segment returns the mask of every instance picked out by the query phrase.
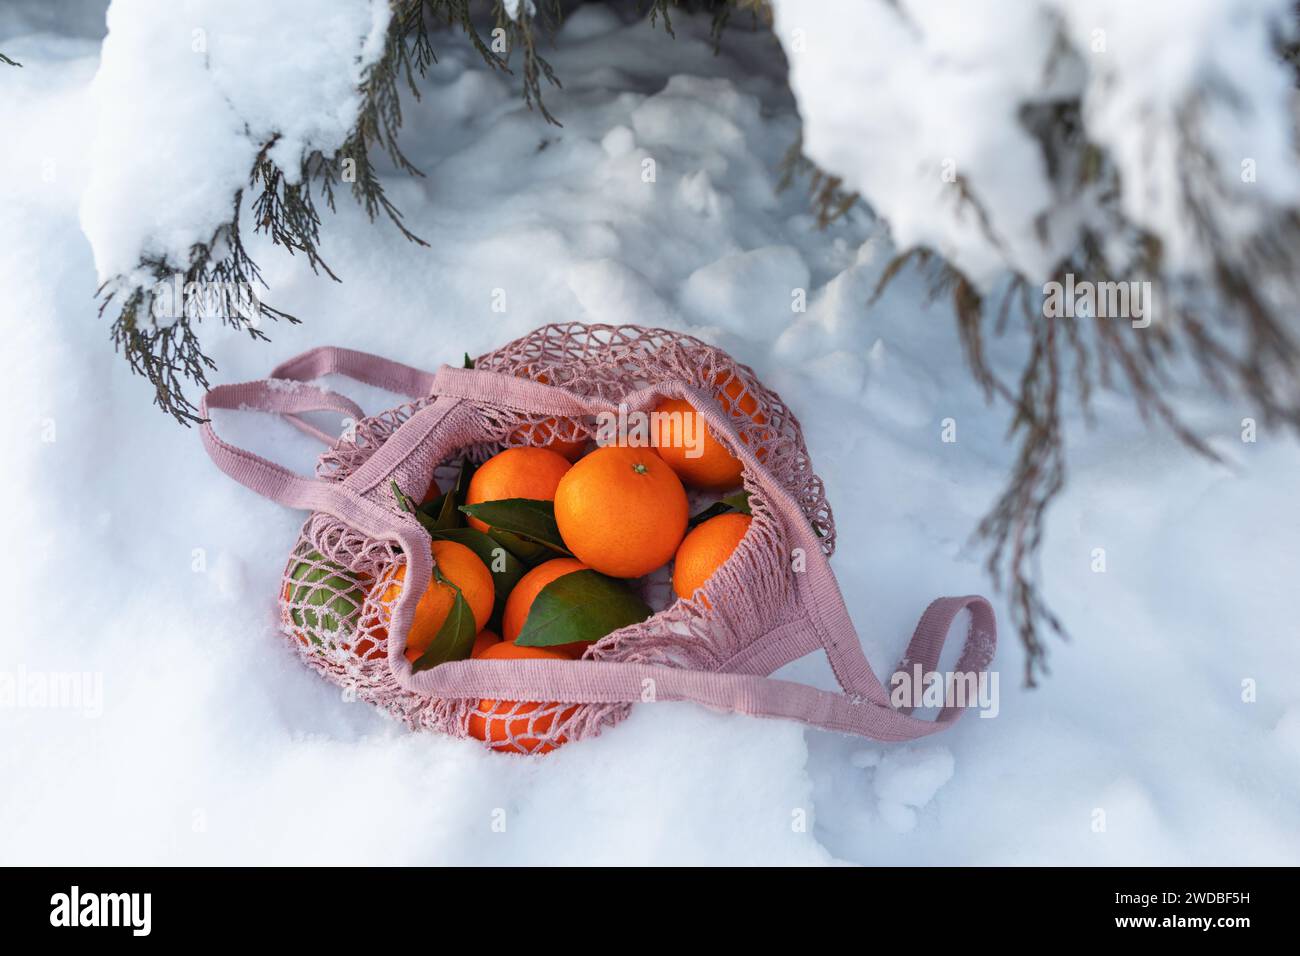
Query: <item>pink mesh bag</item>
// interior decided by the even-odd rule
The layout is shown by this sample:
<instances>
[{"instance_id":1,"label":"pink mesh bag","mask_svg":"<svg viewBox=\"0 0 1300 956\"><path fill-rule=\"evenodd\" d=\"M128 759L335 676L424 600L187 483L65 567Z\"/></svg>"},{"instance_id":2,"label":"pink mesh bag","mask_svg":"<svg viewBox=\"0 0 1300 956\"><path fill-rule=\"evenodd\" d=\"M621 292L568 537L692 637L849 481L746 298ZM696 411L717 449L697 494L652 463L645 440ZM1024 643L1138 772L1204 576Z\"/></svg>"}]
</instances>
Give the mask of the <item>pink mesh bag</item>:
<instances>
[{"instance_id":1,"label":"pink mesh bag","mask_svg":"<svg viewBox=\"0 0 1300 956\"><path fill-rule=\"evenodd\" d=\"M835 547L834 520L794 415L746 366L693 337L657 328L574 324L546 326L476 360L472 369L444 366L435 374L342 347L316 349L283 363L265 380L214 387L200 408L274 412L329 444L310 479L221 440L208 420L200 428L205 447L217 466L240 483L284 505L310 512L289 557L279 591L280 628L311 668L415 728L468 737L472 720L495 749L534 753L597 733L628 715L633 702L692 701L717 710L796 720L825 729L886 741L910 740L946 728L964 709L949 702L932 721L895 707L865 658L828 561ZM465 457L479 463L505 447L591 438L600 412L651 410L661 397L684 398L700 412L713 433L742 462L753 521L735 553L691 600L676 600L664 579L648 578L639 585L656 614L593 643L580 661L464 659L415 673L403 653L416 602L432 578L429 534L396 503L391 484L418 496L437 468L444 488L452 465ZM974 674L986 670L995 648L997 626L987 600L968 596L937 599L924 613L897 669L935 671L951 623L965 609L969 623L957 672ZM409 402L368 418L352 400L310 382L332 373L411 397ZM825 651L842 693L768 677L777 668L814 650ZM353 420L342 438L329 437L299 416L312 411L335 411ZM405 562L406 586L390 601L374 584Z\"/></svg>"}]
</instances>

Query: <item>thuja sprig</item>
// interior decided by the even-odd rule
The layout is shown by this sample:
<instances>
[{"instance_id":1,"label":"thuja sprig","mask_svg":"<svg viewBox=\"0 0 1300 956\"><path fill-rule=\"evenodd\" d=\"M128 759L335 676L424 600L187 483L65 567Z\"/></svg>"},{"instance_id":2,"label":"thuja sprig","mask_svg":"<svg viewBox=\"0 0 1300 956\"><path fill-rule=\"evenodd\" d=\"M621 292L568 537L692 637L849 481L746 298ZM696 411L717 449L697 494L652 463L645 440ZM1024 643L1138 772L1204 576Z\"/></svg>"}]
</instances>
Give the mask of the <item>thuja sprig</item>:
<instances>
[{"instance_id":1,"label":"thuja sprig","mask_svg":"<svg viewBox=\"0 0 1300 956\"><path fill-rule=\"evenodd\" d=\"M1161 424L1192 452L1213 461L1219 456L1167 399L1172 367L1189 362L1219 395L1247 399L1263 419L1300 435L1300 350L1285 305L1300 300L1300 210L1276 210L1248 240L1222 235L1210 210L1232 201L1220 185L1211 151L1201 142L1195 104L1188 106L1179 127L1186 168L1204 172L1194 181L1186 174L1180 184L1184 207L1208 265L1193 275L1172 272L1158 237L1129 222L1118 208L1107 207L1097 227L1083 230L1077 250L1054 267L1051 282L1077 274L1097 283L1147 282L1160 308L1158 319L1145 328L1107 318L1046 319L1039 282L1012 273L994 301L988 303L960 272L929 249L913 249L892 259L881 273L876 297L911 263L926 279L932 299L950 299L967 365L988 399L1003 401L1013 410L1009 433L1017 446L1008 481L976 530L976 540L987 546L987 568L997 585L1007 588L1013 625L1026 651L1026 682L1047 671L1044 631L1064 635L1067 629L1048 607L1037 562L1048 509L1064 487L1067 470L1063 419L1071 403L1089 419L1095 390L1110 386L1126 394L1141 418ZM1118 175L1101 148L1085 141L1077 101L1024 112L1022 122L1039 143L1061 203L1069 203L1082 192L1116 192ZM987 342L1016 320L1022 326L1028 345L1014 376L1004 378L986 359ZM1117 235L1130 238L1125 247L1112 242ZM1114 249L1133 250L1117 262Z\"/></svg>"},{"instance_id":2,"label":"thuja sprig","mask_svg":"<svg viewBox=\"0 0 1300 956\"><path fill-rule=\"evenodd\" d=\"M150 256L140 260L138 273L163 282L179 274L186 284L228 281L267 288L258 268L246 250L239 230L246 190L252 198L248 211L255 230L292 253L301 253L313 271L340 280L320 254L321 205L335 212L337 191L346 186L371 221L386 217L405 239L420 245L427 244L404 223L401 212L386 194L373 157L377 146L397 168L413 176L425 175L401 150L397 140L403 121L402 92L420 101L420 81L436 59L430 29L439 24L458 30L490 67L511 75L510 57L518 50L521 96L548 123L560 124L543 99L544 86L560 87L560 79L539 49L537 28L551 35L565 14L561 0L544 0L511 19L502 0L482 0L481 9L491 15L500 35L484 39L471 12L473 0L391 0L393 11L381 58L366 68L357 87L362 102L354 128L334 156L316 152L303 157L297 176L290 176L270 157L275 135L260 147L245 186L233 198L232 219L217 226L208 242L196 243L183 263ZM209 295L207 310L186 306L172 323L158 323L153 320L150 291L119 275L105 282L98 291L100 315L116 308L110 336L133 370L147 378L155 388L154 403L184 425L197 421L196 407L186 394L187 385L205 389L215 364L202 348L196 326L214 310L221 312L221 322L243 330L253 339L266 339L261 319L299 321L295 316L259 301L251 316L232 308L227 291ZM696 5L715 11L715 37L727 21L718 11L732 0L706 0ZM744 8L760 8L763 0L737 0ZM667 25L667 0L654 0ZM0 54L6 64L21 65Z\"/></svg>"}]
</instances>

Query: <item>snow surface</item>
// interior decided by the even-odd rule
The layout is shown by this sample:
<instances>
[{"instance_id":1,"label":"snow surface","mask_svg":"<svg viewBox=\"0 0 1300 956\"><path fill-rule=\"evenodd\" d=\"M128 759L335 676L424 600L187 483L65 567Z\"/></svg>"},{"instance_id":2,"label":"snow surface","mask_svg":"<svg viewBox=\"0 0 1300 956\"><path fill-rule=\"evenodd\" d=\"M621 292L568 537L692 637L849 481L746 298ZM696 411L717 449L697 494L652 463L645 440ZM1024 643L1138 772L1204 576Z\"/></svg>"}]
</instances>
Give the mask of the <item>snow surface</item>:
<instances>
[{"instance_id":1,"label":"snow surface","mask_svg":"<svg viewBox=\"0 0 1300 956\"><path fill-rule=\"evenodd\" d=\"M91 673L103 683L99 708L0 707L0 863L304 862L1223 863L1300 863L1300 649L1291 599L1297 577L1296 444L1276 432L1239 441L1245 409L1214 404L1190 384L1174 396L1232 465L1191 460L1168 436L1144 428L1121 397L1102 397L1096 429L1072 435L1072 484L1053 513L1043 563L1052 601L1074 629L1074 643L1052 645L1053 676L1034 692L1019 686L1024 657L1010 634L999 649L1000 711L913 746L885 745L677 704L645 705L607 735L533 760L491 754L475 743L408 733L306 672L274 629L275 584L301 518L229 482L203 455L197 436L151 408L151 386L130 375L93 312L98 253L80 215L96 183L124 173L96 145L107 99L98 38L49 35L46 20L5 15L0 47L25 67L0 71L0 128L21 131L0 155L1 397L14 422L2 480L7 502L2 604L14 615L0 631L0 677ZM692 330L750 362L799 414L841 532L835 566L869 658L882 670L894 662L916 617L933 595L987 590L978 552L965 542L1006 474L1005 409L984 407L962 364L951 315L925 302L919 277L905 273L873 308L864 303L891 251L884 227L862 210L819 232L800 188L777 194L778 164L800 127L770 36L733 31L715 58L704 22L674 15L677 38L587 6L564 27L552 60L566 86L547 93L562 130L522 108L513 80L486 71L458 38L443 38L424 104L408 111L402 146L429 178L388 177L389 194L432 247L421 250L344 201L323 230L323 253L344 281L336 285L260 239L250 244L271 285L269 301L306 319L258 346L214 325L206 334L224 382L263 376L275 363L319 343L363 348L429 368L489 349L548 320L639 321ZM218 429L256 450L308 471L318 450L306 436L250 414L223 413ZM186 180L211 200L243 144L222 140ZM788 666L781 676L834 686L819 655ZM130 208L150 208L150 189L121 180ZM787 313L797 281L807 282L808 313ZM371 411L394 403L391 395L352 390ZM1093 572L1095 548L1105 548L1106 572ZM959 440L939 440L950 417Z\"/></svg>"},{"instance_id":2,"label":"snow surface","mask_svg":"<svg viewBox=\"0 0 1300 956\"><path fill-rule=\"evenodd\" d=\"M202 0L120 0L109 7L99 71L91 85L95 134L89 145L91 167L81 206L82 228L91 245L101 282L120 275L130 277L143 255L162 258L180 270L188 264L191 245L209 242L215 229L231 216L231 197L246 183L257 152L277 134L270 155L294 182L304 155L316 149L331 157L354 126L361 99L356 89L366 67L380 58L391 13L387 0L339 0L323 5L313 0ZM138 284L152 286L153 278L145 276Z\"/></svg>"},{"instance_id":3,"label":"snow surface","mask_svg":"<svg viewBox=\"0 0 1300 956\"><path fill-rule=\"evenodd\" d=\"M1022 122L1021 109L1067 98L1081 98L1083 134L1105 152L1118 172L1119 204L1128 220L1159 236L1170 269L1196 272L1209 261L1187 210L1181 171L1194 159L1184 144L1186 130L1205 144L1208 176L1217 192L1201 196L1222 235L1249 237L1272 211L1300 203L1300 170L1292 137L1294 90L1291 69L1273 51L1274 37L1296 27L1290 0L815 0L775 0L776 30L791 61L791 79L805 123L804 146L808 156L862 194L889 223L899 247L927 246L937 250L983 288L993 285L1009 265L1031 279L1045 280L1062 258L1076 248L1082 226L1108 231L1092 189L1067 204L1054 190L1039 147ZM972 206L960 200L956 183L963 182L987 216L987 230ZM1242 174L1247 160L1255 172L1248 181Z\"/></svg>"}]
</instances>

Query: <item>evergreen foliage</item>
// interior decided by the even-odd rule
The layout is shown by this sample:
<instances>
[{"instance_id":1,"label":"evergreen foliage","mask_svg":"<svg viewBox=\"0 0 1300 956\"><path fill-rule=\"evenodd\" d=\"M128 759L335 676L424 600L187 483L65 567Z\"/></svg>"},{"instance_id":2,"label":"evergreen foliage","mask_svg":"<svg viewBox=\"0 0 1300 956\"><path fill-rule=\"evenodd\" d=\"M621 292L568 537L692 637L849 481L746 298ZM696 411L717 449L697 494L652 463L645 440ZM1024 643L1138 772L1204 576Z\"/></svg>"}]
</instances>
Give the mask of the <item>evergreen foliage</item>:
<instances>
[{"instance_id":1,"label":"evergreen foliage","mask_svg":"<svg viewBox=\"0 0 1300 956\"><path fill-rule=\"evenodd\" d=\"M1078 250L1056 266L1052 280L1065 284L1067 274L1097 282L1149 282L1160 311L1159 321L1143 329L1107 318L1044 320L1041 286L1022 275L1014 275L988 304L963 275L929 249L914 249L898 255L883 272L876 295L910 262L926 270L931 296L950 298L969 369L989 400L1004 400L1013 410L1009 434L1017 443L1017 456L1005 488L976 531L976 539L988 547L987 567L997 586L1009 588L1012 622L1027 652L1025 680L1031 685L1047 669L1044 630L1066 637L1064 625L1045 603L1036 561L1049 505L1064 487L1067 471L1062 421L1070 401L1077 402L1087 420L1097 388L1117 389L1128 397L1143 420L1162 424L1188 448L1211 461L1222 460L1165 398L1174 367L1192 365L1217 394L1247 399L1267 425L1278 425L1300 436L1300 347L1295 338L1295 304L1300 301L1300 209L1282 210L1245 245L1218 234L1208 208L1218 181L1209 150L1198 140L1192 105L1183 125L1181 189L1203 246L1212 251L1212 267L1199 275L1176 274L1166 266L1159 239L1127 220L1114 204L1105 207L1105 227L1088 229ZM1026 109L1020 119L1041 144L1044 158L1063 203L1085 190L1116 196L1117 174L1102 152L1082 137L1081 103L1074 99ZM1012 319L1022 322L1031 344L1014 379L998 375L986 361L985 346L989 335L1000 335ZM1113 261L1107 235L1132 235L1139 253L1135 260ZM987 231L989 221L972 194L962 193ZM1297 63L1297 47L1278 45L1278 55Z\"/></svg>"},{"instance_id":2,"label":"evergreen foliage","mask_svg":"<svg viewBox=\"0 0 1300 956\"><path fill-rule=\"evenodd\" d=\"M337 192L344 183L372 221L384 216L412 243L427 244L404 224L400 211L386 195L373 159L375 147L383 151L397 168L413 176L425 175L399 149L403 89L418 103L421 96L419 81L436 58L430 32L439 27L456 28L491 68L513 75L510 60L517 50L521 98L548 123L561 125L544 103L544 89L561 83L538 46L538 32L549 36L562 21L566 10L561 0L540 0L533 13L521 8L518 20L508 16L503 0L486 0L477 9L488 12L504 40L505 49L481 35L473 15L474 0L392 0L393 12L382 57L366 70L359 87L363 102L354 129L334 157L315 152L303 158L299 177L288 177L270 156L275 136L263 145L249 174L248 186L233 197L232 219L218 227L209 241L194 245L185 264L149 258L139 262L140 273L162 282L179 273L186 284L200 283L214 290L200 308L189 302L174 323L164 326L153 319L149 294L136 277L116 276L98 289L100 315L115 309L110 336L133 370L155 385L155 404L183 424L198 422L197 408L186 393L187 384L204 390L215 364L203 350L196 328L204 317L212 317L257 339L268 338L261 328L264 320L299 321L296 317L257 299L253 310L241 308L235 289L266 284L240 237L240 214L248 192L255 229L292 253L301 252L313 271L338 279L319 253L320 203L334 212ZM734 5L751 13L754 23L771 21L765 0L651 0L649 15L671 33L670 8L708 10L713 17L713 37L717 43ZM244 284L216 287L217 281Z\"/></svg>"},{"instance_id":3,"label":"evergreen foliage","mask_svg":"<svg viewBox=\"0 0 1300 956\"><path fill-rule=\"evenodd\" d=\"M319 252L320 203L334 211L337 191L345 182L372 221L383 215L411 242L426 244L405 226L400 212L386 195L373 159L375 147L383 151L398 169L416 177L424 175L399 149L403 86L417 102L420 96L419 80L437 59L429 33L439 25L458 28L490 67L511 74L510 51L520 50L522 97L549 122L557 122L543 102L543 83L559 85L551 67L537 49L532 17L508 18L501 0L492 2L496 25L504 32L507 50L499 54L479 33L470 13L471 0L395 0L384 55L367 70L360 84L362 104L355 128L335 156L313 153L303 158L299 178L289 178L270 156L275 136L263 145L249 174L248 186L234 195L231 219L217 228L209 241L192 246L187 263L145 258L139 270L160 283L180 272L185 284L200 283L214 292L201 303L186 301L183 313L168 325L153 320L150 292L134 278L118 276L101 285L99 313L115 310L110 336L132 369L155 385L155 404L184 425L199 421L196 406L186 393L187 385L206 390L214 363L202 348L197 329L203 317L218 316L223 323L247 333L251 339L266 339L262 320L299 321L295 316L257 299L251 311L238 297L238 288L267 287L240 236L240 215L248 192L255 229L292 253L301 252L312 269L339 281ZM545 29L553 29L562 15L558 0L552 0L539 15Z\"/></svg>"},{"instance_id":4,"label":"evergreen foliage","mask_svg":"<svg viewBox=\"0 0 1300 956\"><path fill-rule=\"evenodd\" d=\"M1300 432L1300 353L1284 303L1300 301L1300 210L1283 211L1244 248L1218 235L1208 210L1215 176L1196 175L1214 164L1189 111L1183 153L1183 200L1213 257L1212 268L1195 277L1172 274L1157 239L1126 219L1115 204L1054 273L1061 282L1068 273L1095 281L1150 281L1163 310L1161 322L1137 333L1128 324L1104 320L1043 321L1038 282L1013 274L991 302L932 249L904 250L883 272L876 295L910 263L927 275L932 295L950 301L969 368L988 399L1009 404L1016 458L1008 483L975 534L988 549L987 566L997 585L1009 591L1014 625L1027 652L1026 680L1046 672L1044 631L1064 634L1064 626L1045 603L1036 564L1048 507L1065 485L1067 464L1062 422L1073 401L1088 413L1097 388L1116 388L1128 394L1143 418L1161 423L1190 448L1211 460L1217 456L1167 401L1165 388L1175 365L1191 363L1221 394L1248 398L1264 420ZM321 202L333 212L338 189L345 184L371 219L386 218L410 241L421 244L386 194L372 159L376 147L412 177L424 175L399 148L403 89L419 101L419 81L436 58L430 32L440 26L456 28L492 69L518 76L522 99L548 123L561 125L544 104L544 90L561 84L537 43L564 19L563 0L539 0L536 12L509 17L502 0L483 0L481 8L507 39L504 53L481 35L470 12L475 0L393 0L394 13L382 58L368 69L360 85L363 103L356 126L336 156L308 155L293 182L268 154L275 138L263 146L227 221L182 264L146 259L140 268L159 281L180 270L186 282L264 283L240 236L240 214L248 198L255 229L292 253L301 253L313 271L339 279L320 256ZM117 310L110 334L132 369L155 384L155 404L184 424L199 420L185 387L205 388L214 364L202 350L196 328L202 316L191 306L169 326L152 321L147 291L118 276L100 289L100 311ZM1118 175L1101 150L1085 140L1078 99L1028 106L1020 119L1037 141L1063 203L1084 192L1115 195ZM859 201L837 177L808 161L797 142L782 162L782 186L806 178L818 221L824 227ZM709 13L715 45L738 12L760 28L772 22L767 0L646 0L648 19L673 34L672 12L682 9ZM1012 376L994 369L986 358L986 343L1014 321L1023 324L1030 347ZM262 319L299 320L258 300L252 312L228 294L211 305L227 324L263 340ZM1105 235L1135 236L1136 260L1112 261ZM996 244L989 219L969 185L958 181L960 195ZM1300 85L1300 44L1278 41L1278 55L1293 64Z\"/></svg>"}]
</instances>

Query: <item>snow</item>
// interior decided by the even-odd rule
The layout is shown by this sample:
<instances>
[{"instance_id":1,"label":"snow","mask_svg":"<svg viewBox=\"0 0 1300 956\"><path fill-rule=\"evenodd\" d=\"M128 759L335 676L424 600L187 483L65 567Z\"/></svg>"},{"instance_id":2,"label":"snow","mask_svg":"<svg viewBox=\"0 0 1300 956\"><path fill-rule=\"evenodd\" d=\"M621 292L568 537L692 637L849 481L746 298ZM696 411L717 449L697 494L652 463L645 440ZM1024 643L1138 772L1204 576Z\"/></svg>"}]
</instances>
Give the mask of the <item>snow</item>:
<instances>
[{"instance_id":1,"label":"snow","mask_svg":"<svg viewBox=\"0 0 1300 956\"><path fill-rule=\"evenodd\" d=\"M275 585L301 517L244 491L211 466L196 437L151 407L151 387L114 355L92 304L104 253L127 245L88 228L85 210L111 200L128 220L157 217L155 235L184 233L208 208L196 196L184 215L160 187L188 178L205 185L238 168L223 153L192 162L178 152L160 186L101 152L107 75L139 82L177 56L165 48L128 64L111 45L144 38L142 7L125 3L112 17L118 39L53 34L39 15L0 18L0 49L25 63L0 72L0 126L24 131L0 157L1 394L14 437L0 480L7 498L0 670L9 675L100 674L103 712L0 705L0 863L1058 863L1300 863L1300 647L1294 625L1297 446L1266 427L1251 445L1239 439L1248 408L1218 405L1192 383L1172 383L1170 396L1229 458L1226 467L1191 458L1170 437L1141 425L1121 396L1102 396L1095 430L1071 423L1072 483L1051 518L1043 565L1051 599L1075 637L1051 647L1052 674L1037 691L1020 686L1023 652L1004 634L998 717L972 716L924 744L886 745L675 704L642 705L616 730L537 760L505 758L468 742L408 733L305 671L274 628ZM869 657L881 671L895 661L918 614L934 595L988 591L979 553L966 539L1006 475L1005 408L985 407L962 362L952 317L905 271L872 308L865 303L893 249L887 228L860 209L818 231L800 187L777 193L780 161L800 130L793 97L770 58L771 38L733 30L715 58L704 20L674 15L677 39L586 5L563 28L551 58L565 85L546 94L563 130L523 108L514 82L489 73L458 38L443 37L424 104L408 110L402 146L429 178L385 177L389 194L431 248L418 248L345 201L324 223L322 253L344 281L336 285L247 231L274 304L304 318L302 326L269 325L266 345L213 325L204 331L222 383L260 377L281 360L322 343L362 348L428 368L487 350L548 320L637 321L692 330L746 360L796 411L834 508L841 542L833 563ZM222 435L305 472L320 449L290 427L233 411L216 419ZM834 687L823 658L792 663L780 676ZM187 72L168 80L167 99L212 94ZM375 412L395 397L331 381ZM220 111L189 131L201 142L229 116ZM329 35L361 38L369 21L356 16ZM807 285L807 313L789 311L797 285ZM970 25L953 24L943 42L958 45ZM1094 549L1105 548L1106 571L1092 571ZM942 441L943 420L953 420L958 441Z\"/></svg>"},{"instance_id":2,"label":"snow","mask_svg":"<svg viewBox=\"0 0 1300 956\"><path fill-rule=\"evenodd\" d=\"M506 15L513 20L519 20L522 13L531 16L537 11L533 0L503 0L503 5Z\"/></svg>"},{"instance_id":3,"label":"snow","mask_svg":"<svg viewBox=\"0 0 1300 956\"><path fill-rule=\"evenodd\" d=\"M878 801L877 810L887 826L900 833L911 831L916 824L916 809L925 807L953 776L955 761L948 747L901 747L882 755L875 767L872 779L872 787Z\"/></svg>"},{"instance_id":4,"label":"snow","mask_svg":"<svg viewBox=\"0 0 1300 956\"><path fill-rule=\"evenodd\" d=\"M807 293L810 274L798 251L790 245L762 247L726 256L698 269L687 278L681 293L682 303L696 322L706 322L713 316L734 334L770 337L780 334L796 313L796 293Z\"/></svg>"},{"instance_id":5,"label":"snow","mask_svg":"<svg viewBox=\"0 0 1300 956\"><path fill-rule=\"evenodd\" d=\"M943 254L982 288L990 288L1008 266L1039 282L1077 245L1082 226L1106 229L1091 189L1067 203L1054 190L1039 147L1021 119L1022 109L1076 96L1083 101L1082 132L1116 164L1120 206L1128 219L1160 238L1171 270L1191 272L1206 266L1205 251L1188 216L1179 167L1193 160L1186 134L1206 144L1212 188L1198 191L1212 221L1225 236L1248 237L1277 209L1295 205L1300 194L1300 173L1291 142L1293 87L1290 67L1273 52L1273 37L1294 28L1291 0L954 0L861 0L778 0L772 5L804 123L804 151L823 168L841 176L887 220L899 249L928 245ZM957 189L963 183L987 216L987 227ZM1258 172L1252 181L1242 175L1247 159ZM1047 235L1041 241L1035 225L1042 216Z\"/></svg>"},{"instance_id":6,"label":"snow","mask_svg":"<svg viewBox=\"0 0 1300 956\"><path fill-rule=\"evenodd\" d=\"M192 0L180 5L168 0L123 0L110 5L98 72L91 86L95 133L89 144L91 176L81 201L81 226L91 245L100 282L132 273L142 256L160 257L181 270L188 264L191 245L209 242L215 229L230 217L233 194L244 185L259 149L278 136L269 155L294 182L304 156L317 149L332 157L354 125L361 100L356 88L366 67L380 58L391 9L384 0L348 0L322 6L309 0Z\"/></svg>"}]
</instances>

